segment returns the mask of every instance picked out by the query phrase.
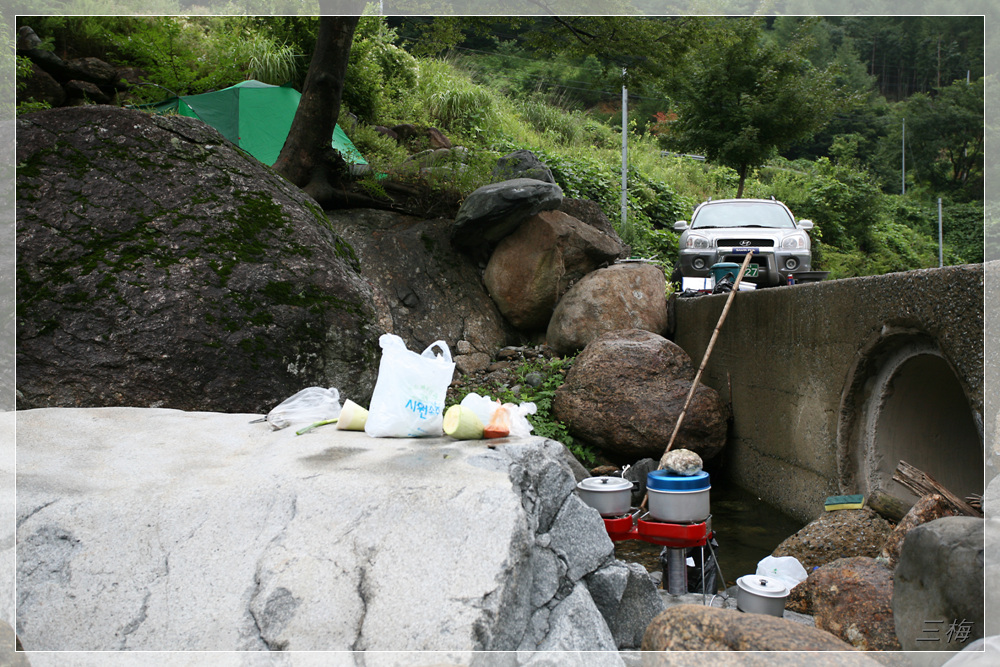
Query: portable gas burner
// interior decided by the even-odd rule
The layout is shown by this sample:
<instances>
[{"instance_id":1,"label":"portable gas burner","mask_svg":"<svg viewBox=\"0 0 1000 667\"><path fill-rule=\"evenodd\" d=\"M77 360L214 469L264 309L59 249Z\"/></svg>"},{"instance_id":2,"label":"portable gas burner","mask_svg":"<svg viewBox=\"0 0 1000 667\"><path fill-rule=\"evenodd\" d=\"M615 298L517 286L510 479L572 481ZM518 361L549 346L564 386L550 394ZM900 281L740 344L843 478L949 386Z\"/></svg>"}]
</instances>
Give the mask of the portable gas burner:
<instances>
[{"instance_id":1,"label":"portable gas burner","mask_svg":"<svg viewBox=\"0 0 1000 667\"><path fill-rule=\"evenodd\" d=\"M666 588L673 596L687 593L687 550L701 546L703 589L704 593L704 547L712 548L709 542L713 536L709 506L710 481L708 473L700 470L689 475L681 475L665 469L648 472L646 488L650 511L640 516L640 510L628 507L633 484L621 478L610 477L592 478L581 481L577 486L580 498L601 514L607 533L612 541L638 540L666 547Z\"/></svg>"}]
</instances>

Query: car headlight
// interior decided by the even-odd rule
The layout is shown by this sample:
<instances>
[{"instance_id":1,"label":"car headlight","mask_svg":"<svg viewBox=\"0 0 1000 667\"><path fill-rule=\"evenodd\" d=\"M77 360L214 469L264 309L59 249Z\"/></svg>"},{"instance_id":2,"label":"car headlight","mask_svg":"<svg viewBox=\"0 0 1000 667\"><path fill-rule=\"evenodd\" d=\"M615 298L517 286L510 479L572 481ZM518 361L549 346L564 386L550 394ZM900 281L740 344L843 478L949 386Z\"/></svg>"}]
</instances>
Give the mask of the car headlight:
<instances>
[{"instance_id":1,"label":"car headlight","mask_svg":"<svg viewBox=\"0 0 1000 667\"><path fill-rule=\"evenodd\" d=\"M784 249L804 249L808 247L808 240L804 234L796 234L787 237L782 240L781 247Z\"/></svg>"},{"instance_id":2,"label":"car headlight","mask_svg":"<svg viewBox=\"0 0 1000 667\"><path fill-rule=\"evenodd\" d=\"M711 247L711 243L707 237L695 235L688 235L686 242L685 247L689 249L707 249Z\"/></svg>"}]
</instances>

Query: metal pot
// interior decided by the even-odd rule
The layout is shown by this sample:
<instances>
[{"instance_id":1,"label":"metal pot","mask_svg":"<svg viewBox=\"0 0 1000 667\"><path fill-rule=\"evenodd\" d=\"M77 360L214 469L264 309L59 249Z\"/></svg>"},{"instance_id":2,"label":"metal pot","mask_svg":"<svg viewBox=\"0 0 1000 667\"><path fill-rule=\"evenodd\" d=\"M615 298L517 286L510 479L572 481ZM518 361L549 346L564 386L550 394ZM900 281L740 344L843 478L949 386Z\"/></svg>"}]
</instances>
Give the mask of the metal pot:
<instances>
[{"instance_id":1,"label":"metal pot","mask_svg":"<svg viewBox=\"0 0 1000 667\"><path fill-rule=\"evenodd\" d=\"M766 614L779 617L783 617L785 601L789 594L789 590L780 580L755 574L743 576L737 579L737 605L738 609L745 612Z\"/></svg>"},{"instance_id":2,"label":"metal pot","mask_svg":"<svg viewBox=\"0 0 1000 667\"><path fill-rule=\"evenodd\" d=\"M674 475L664 470L656 470L647 474L647 489L650 515L656 520L671 523L692 523L704 521L710 515L709 494L711 486L708 473L703 471L691 476Z\"/></svg>"},{"instance_id":3,"label":"metal pot","mask_svg":"<svg viewBox=\"0 0 1000 667\"><path fill-rule=\"evenodd\" d=\"M580 499L588 505L596 509L603 516L620 516L629 512L631 505L631 495L633 483L619 477L602 476L587 478L577 484L577 488Z\"/></svg>"}]
</instances>

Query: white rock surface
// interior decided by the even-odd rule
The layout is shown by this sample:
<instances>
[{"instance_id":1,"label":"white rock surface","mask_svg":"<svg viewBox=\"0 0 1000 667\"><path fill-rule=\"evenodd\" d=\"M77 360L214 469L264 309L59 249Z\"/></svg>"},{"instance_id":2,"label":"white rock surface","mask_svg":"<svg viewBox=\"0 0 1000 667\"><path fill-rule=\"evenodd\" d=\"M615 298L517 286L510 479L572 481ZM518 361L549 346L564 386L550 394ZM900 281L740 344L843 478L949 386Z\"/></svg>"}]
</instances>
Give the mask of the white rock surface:
<instances>
[{"instance_id":1,"label":"white rock surface","mask_svg":"<svg viewBox=\"0 0 1000 667\"><path fill-rule=\"evenodd\" d=\"M275 432L265 424L248 424L253 416L127 408L30 410L17 413L17 633L27 650L150 650L154 651L327 650L454 651L534 649L614 650L608 623L594 604L582 577L615 560L597 512L583 505L572 491L576 484L559 443L539 438L500 441L494 450L481 441L378 439L328 426L297 437L291 428ZM12 418L2 415L0 438L6 446Z\"/></svg>"}]
</instances>

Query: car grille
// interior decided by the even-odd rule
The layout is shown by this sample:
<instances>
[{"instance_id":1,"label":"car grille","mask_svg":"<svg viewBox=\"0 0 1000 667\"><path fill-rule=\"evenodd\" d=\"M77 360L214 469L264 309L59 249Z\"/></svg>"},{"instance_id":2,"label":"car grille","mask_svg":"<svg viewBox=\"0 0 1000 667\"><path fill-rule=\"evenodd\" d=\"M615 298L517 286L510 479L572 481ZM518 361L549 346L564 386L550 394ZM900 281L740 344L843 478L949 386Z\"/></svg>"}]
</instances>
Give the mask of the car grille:
<instances>
[{"instance_id":1,"label":"car grille","mask_svg":"<svg viewBox=\"0 0 1000 667\"><path fill-rule=\"evenodd\" d=\"M773 247L774 243L773 239L721 239L717 241L717 247L742 247L741 244L745 242L749 242L748 247Z\"/></svg>"},{"instance_id":2,"label":"car grille","mask_svg":"<svg viewBox=\"0 0 1000 667\"><path fill-rule=\"evenodd\" d=\"M730 262L743 265L742 264L746 256L744 253L740 255L726 255L722 257L720 261L725 262ZM756 262L756 257L750 260L752 264L757 264L761 273L765 275L768 271L768 262L764 259Z\"/></svg>"}]
</instances>

